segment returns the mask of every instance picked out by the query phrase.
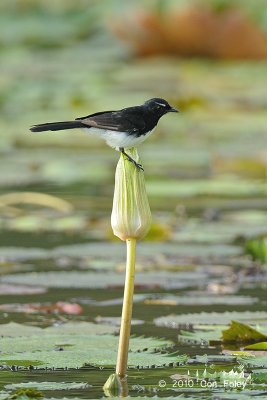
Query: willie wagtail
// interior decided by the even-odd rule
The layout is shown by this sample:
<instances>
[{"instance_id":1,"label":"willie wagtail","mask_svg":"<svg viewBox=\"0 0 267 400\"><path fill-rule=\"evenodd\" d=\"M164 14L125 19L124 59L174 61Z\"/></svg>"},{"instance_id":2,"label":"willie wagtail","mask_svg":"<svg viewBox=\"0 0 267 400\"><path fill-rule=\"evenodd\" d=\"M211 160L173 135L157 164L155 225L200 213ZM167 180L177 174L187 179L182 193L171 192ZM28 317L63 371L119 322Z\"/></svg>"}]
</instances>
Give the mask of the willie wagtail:
<instances>
[{"instance_id":1,"label":"willie wagtail","mask_svg":"<svg viewBox=\"0 0 267 400\"><path fill-rule=\"evenodd\" d=\"M31 132L54 131L79 128L97 135L104 139L109 146L123 153L127 159L135 164L137 168L142 169L142 165L139 164L126 153L124 149L135 147L144 141L153 131L161 117L169 112L179 112L175 108L171 107L166 100L159 98L154 98L145 102L144 105L125 108L117 111L108 111L98 112L84 117L78 118L73 121L47 123L35 125L30 128Z\"/></svg>"}]
</instances>

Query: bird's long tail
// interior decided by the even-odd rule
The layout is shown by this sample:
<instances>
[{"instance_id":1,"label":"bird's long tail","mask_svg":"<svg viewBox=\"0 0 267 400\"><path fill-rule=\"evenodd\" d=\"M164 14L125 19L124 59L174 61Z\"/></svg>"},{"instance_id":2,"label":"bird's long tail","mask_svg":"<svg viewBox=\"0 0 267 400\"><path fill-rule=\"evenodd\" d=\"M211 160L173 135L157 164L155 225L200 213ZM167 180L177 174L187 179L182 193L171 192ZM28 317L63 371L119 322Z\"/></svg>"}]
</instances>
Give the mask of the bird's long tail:
<instances>
[{"instance_id":1,"label":"bird's long tail","mask_svg":"<svg viewBox=\"0 0 267 400\"><path fill-rule=\"evenodd\" d=\"M47 123L35 125L30 128L31 131L34 132L53 131L64 130L69 129L80 128L85 127L83 123L78 120L74 121L56 122L51 123Z\"/></svg>"}]
</instances>

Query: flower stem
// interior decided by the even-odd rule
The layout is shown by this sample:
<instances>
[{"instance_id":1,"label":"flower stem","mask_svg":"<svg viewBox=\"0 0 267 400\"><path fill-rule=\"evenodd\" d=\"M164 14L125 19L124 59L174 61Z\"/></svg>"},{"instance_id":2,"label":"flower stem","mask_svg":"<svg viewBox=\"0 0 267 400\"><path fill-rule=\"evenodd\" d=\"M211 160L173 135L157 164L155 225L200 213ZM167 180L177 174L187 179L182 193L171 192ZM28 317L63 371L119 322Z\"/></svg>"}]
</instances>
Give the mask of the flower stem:
<instances>
[{"instance_id":1,"label":"flower stem","mask_svg":"<svg viewBox=\"0 0 267 400\"><path fill-rule=\"evenodd\" d=\"M126 375L127 367L128 355L129 341L131 326L132 309L133 301L134 286L135 266L136 243L136 239L131 238L126 240L127 249L126 273L125 280L124 297L123 302L121 323L119 343L117 361L116 368L116 372L120 377L124 377Z\"/></svg>"}]
</instances>

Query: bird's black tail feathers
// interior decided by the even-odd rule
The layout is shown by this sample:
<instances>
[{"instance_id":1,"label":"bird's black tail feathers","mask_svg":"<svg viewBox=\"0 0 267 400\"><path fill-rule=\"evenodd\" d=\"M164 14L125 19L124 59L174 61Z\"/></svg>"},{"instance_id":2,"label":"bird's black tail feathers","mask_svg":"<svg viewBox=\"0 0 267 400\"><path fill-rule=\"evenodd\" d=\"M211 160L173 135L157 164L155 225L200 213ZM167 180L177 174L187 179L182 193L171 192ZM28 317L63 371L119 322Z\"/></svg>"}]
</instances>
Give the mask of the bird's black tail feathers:
<instances>
[{"instance_id":1,"label":"bird's black tail feathers","mask_svg":"<svg viewBox=\"0 0 267 400\"><path fill-rule=\"evenodd\" d=\"M30 128L31 131L34 132L53 131L64 130L69 129L80 128L85 127L83 123L78 120L74 121L56 122L51 123L47 123L35 125Z\"/></svg>"}]
</instances>

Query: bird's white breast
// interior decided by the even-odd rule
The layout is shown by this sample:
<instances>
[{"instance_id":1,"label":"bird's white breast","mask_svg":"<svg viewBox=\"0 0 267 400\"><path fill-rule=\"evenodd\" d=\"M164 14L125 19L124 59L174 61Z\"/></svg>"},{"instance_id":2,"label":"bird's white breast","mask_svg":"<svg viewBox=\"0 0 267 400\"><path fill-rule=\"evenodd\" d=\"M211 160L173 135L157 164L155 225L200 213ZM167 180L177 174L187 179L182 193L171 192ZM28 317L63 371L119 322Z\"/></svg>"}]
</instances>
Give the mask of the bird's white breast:
<instances>
[{"instance_id":1,"label":"bird's white breast","mask_svg":"<svg viewBox=\"0 0 267 400\"><path fill-rule=\"evenodd\" d=\"M145 135L142 135L138 137L129 134L125 132L119 132L110 130L106 130L97 128L81 128L84 130L88 133L98 136L105 140L108 145L113 148L119 149L120 147L125 148L129 148L136 147L144 141L147 137L151 135L154 130L154 128Z\"/></svg>"}]
</instances>

